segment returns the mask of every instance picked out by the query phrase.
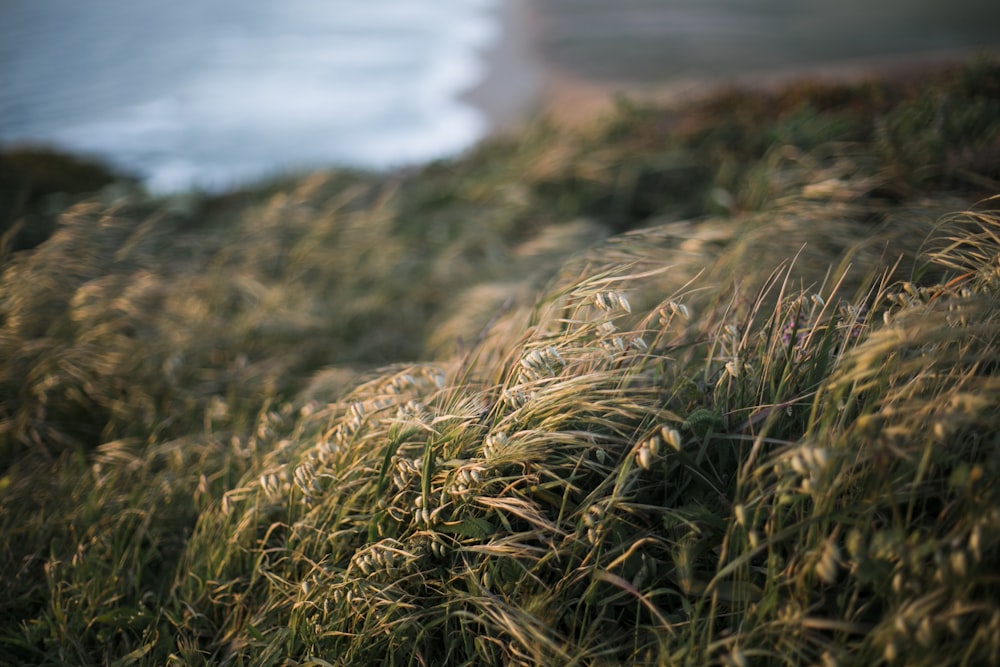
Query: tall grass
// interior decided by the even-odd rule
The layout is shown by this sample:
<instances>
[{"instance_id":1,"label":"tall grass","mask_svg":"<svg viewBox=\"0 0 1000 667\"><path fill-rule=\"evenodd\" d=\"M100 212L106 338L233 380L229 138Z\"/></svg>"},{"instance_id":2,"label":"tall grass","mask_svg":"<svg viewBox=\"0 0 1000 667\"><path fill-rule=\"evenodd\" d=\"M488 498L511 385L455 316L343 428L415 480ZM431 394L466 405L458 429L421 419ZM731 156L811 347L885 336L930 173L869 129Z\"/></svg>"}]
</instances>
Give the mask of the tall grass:
<instances>
[{"instance_id":1,"label":"tall grass","mask_svg":"<svg viewBox=\"0 0 1000 667\"><path fill-rule=\"evenodd\" d=\"M726 124L709 130L695 114L631 108L592 135L488 145L465 161L387 177L330 173L209 201L137 201L110 208L96 200L67 209L55 234L34 251L7 256L0 295L0 568L0 662L19 664L998 664L1000 619L995 565L1000 538L997 440L1000 211L980 193L996 179L996 70L977 64L951 83L913 93L875 83L859 89L799 88L725 114L727 96L697 109ZM906 143L905 160L885 144L934 96L942 100L944 153ZM678 150L699 164L699 186L651 200L677 167ZM668 121L677 135L647 143Z\"/></svg>"},{"instance_id":2,"label":"tall grass","mask_svg":"<svg viewBox=\"0 0 1000 667\"><path fill-rule=\"evenodd\" d=\"M479 664L824 662L979 663L997 660L995 587L992 560L1000 535L991 470L995 467L997 315L994 272L1000 216L977 211L931 233L929 260L943 267L961 266L963 279L922 287L886 280L892 265L868 273L867 290L842 293L848 277L834 271L822 291L790 289L787 268L742 302L735 300L713 314L696 278L643 314L628 303L660 276L617 266L554 289L533 309L525 336L504 339L504 353L474 353L463 363L386 369L333 404L311 408L273 437L272 453L200 519L177 584L180 598L194 601L224 655L321 656L348 664L379 662ZM971 254L992 258L980 265L966 260ZM972 224L975 234L954 235Z\"/></svg>"}]
</instances>

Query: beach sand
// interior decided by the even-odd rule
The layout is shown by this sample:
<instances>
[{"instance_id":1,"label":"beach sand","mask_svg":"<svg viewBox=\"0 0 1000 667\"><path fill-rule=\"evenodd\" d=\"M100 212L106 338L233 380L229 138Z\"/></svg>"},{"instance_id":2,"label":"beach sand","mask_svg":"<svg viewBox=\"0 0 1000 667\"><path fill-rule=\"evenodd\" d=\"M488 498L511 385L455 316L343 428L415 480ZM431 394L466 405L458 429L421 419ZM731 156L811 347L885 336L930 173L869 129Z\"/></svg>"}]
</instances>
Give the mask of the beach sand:
<instances>
[{"instance_id":1,"label":"beach sand","mask_svg":"<svg viewBox=\"0 0 1000 667\"><path fill-rule=\"evenodd\" d=\"M510 131L543 116L561 125L582 125L604 115L621 95L636 101L672 104L703 96L723 86L771 88L796 80L854 81L875 76L908 76L926 67L966 61L984 52L1000 58L1000 43L982 23L1000 17L1000 4L995 9L978 6L974 0L956 0L950 7L937 10L940 16L917 12L915 0L887 0L890 4L861 24L854 17L865 6L851 0L833 9L771 15L760 9L742 10L717 2L626 0L612 4L597 0L501 0L497 10L504 30L498 44L484 54L489 76L465 98L484 112L494 132ZM911 9L911 14L891 14Z\"/></svg>"}]
</instances>

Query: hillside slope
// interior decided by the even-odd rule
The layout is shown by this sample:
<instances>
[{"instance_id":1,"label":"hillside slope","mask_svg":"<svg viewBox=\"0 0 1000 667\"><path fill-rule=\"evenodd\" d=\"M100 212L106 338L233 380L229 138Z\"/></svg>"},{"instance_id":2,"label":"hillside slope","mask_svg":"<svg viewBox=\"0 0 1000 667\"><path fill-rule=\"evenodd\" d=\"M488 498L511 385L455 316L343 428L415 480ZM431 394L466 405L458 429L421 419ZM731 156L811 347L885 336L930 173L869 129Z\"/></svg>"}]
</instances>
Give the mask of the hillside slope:
<instances>
[{"instance_id":1,"label":"hillside slope","mask_svg":"<svg viewBox=\"0 0 1000 667\"><path fill-rule=\"evenodd\" d=\"M0 535L0 662L42 664L874 664L997 664L1000 660L997 553L1000 542L998 327L1000 195L1000 66L977 62L911 80L792 86L776 93L728 90L680 110L621 103L615 116L587 131L563 132L543 121L516 137L488 142L461 159L390 175L327 171L213 198L151 199L119 186L59 210L53 234L32 250L5 250L0 288Z\"/></svg>"}]
</instances>

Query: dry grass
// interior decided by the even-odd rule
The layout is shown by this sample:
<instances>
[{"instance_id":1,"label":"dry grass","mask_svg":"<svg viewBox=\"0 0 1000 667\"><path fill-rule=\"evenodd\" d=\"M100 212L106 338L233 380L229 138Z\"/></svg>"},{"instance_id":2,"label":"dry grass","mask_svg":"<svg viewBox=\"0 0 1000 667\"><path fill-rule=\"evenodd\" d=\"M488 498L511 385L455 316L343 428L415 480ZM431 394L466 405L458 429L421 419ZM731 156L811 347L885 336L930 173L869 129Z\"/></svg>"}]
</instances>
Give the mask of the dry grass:
<instances>
[{"instance_id":1,"label":"dry grass","mask_svg":"<svg viewBox=\"0 0 1000 667\"><path fill-rule=\"evenodd\" d=\"M1000 515L993 511L997 382L990 371L998 355L995 283L960 280L932 288L886 282L895 264L868 268L868 291L858 291L843 271L828 266L828 284L821 291L790 289L791 267L780 271L758 291L709 313L699 276L643 314L628 303L671 273L611 265L573 283L555 286L532 311L526 334L458 364L386 368L332 404L309 407L265 448L271 452L214 508L202 514L178 581L178 593L209 619L222 655L272 650L351 663L393 661L460 664L650 663L891 661L913 664L963 656L972 662L996 660L1000 644L981 628L997 621L990 556L1000 538ZM945 268L974 254L996 262L1000 216L969 212L932 234L930 259ZM650 263L659 264L661 252L642 234L625 241L635 262L650 248ZM231 614L234 599L255 600L239 617ZM957 249L954 228L977 228ZM764 249L749 231L740 250Z\"/></svg>"},{"instance_id":2,"label":"dry grass","mask_svg":"<svg viewBox=\"0 0 1000 667\"><path fill-rule=\"evenodd\" d=\"M35 250L8 257L0 295L0 565L0 662L43 664L913 664L1000 664L998 430L1000 214L994 200L975 201L995 174L996 124L971 132L999 97L989 70L955 86L981 85L977 103L945 132L962 150L905 154L928 167L918 176L885 159L888 134L856 132L842 142L821 111L766 130L787 139L791 127L807 139L743 152L704 186L678 204L649 199L677 168L678 150L704 165L726 144L694 130L671 141L662 164L634 150L662 128L653 110L627 110L602 136L485 147L466 162L388 178L333 173L183 208L176 202L135 202L111 209L93 200L65 211L57 233ZM874 109L887 124L925 108L919 95ZM722 202L729 212L677 222L688 211ZM745 118L735 118L730 137L753 138ZM974 156L989 168L959 167L957 154ZM621 177L660 167L665 180ZM869 90L852 101L871 111Z\"/></svg>"}]
</instances>

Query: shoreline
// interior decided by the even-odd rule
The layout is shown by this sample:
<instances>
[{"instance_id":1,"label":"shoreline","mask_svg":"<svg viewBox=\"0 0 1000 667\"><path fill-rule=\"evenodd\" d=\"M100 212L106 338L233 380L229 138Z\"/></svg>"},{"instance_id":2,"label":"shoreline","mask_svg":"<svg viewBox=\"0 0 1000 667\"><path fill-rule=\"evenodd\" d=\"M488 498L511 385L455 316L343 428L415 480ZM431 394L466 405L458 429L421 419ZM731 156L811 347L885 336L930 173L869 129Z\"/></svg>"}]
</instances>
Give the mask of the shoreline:
<instances>
[{"instance_id":1,"label":"shoreline","mask_svg":"<svg viewBox=\"0 0 1000 667\"><path fill-rule=\"evenodd\" d=\"M904 79L918 77L927 70L960 65L984 55L1000 60L1000 45L988 48L941 50L840 59L800 66L754 70L724 76L678 77L654 83L640 83L622 82L617 84L592 81L566 73L552 75L542 108L547 116L564 125L579 126L595 121L613 109L618 98L623 97L636 102L665 106L674 106L702 99L724 89L733 88L769 92L800 82L835 84L851 84L873 79Z\"/></svg>"},{"instance_id":2,"label":"shoreline","mask_svg":"<svg viewBox=\"0 0 1000 667\"><path fill-rule=\"evenodd\" d=\"M494 44L478 53L486 71L484 77L476 84L459 95L459 100L473 107L484 115L488 127L484 138L517 130L537 114L547 86L544 61L538 49L539 40L537 14L531 0L501 0L491 12L499 27L499 36Z\"/></svg>"},{"instance_id":3,"label":"shoreline","mask_svg":"<svg viewBox=\"0 0 1000 667\"><path fill-rule=\"evenodd\" d=\"M672 105L698 99L724 88L735 87L767 91L802 80L830 83L853 83L876 77L885 78L918 76L922 70L964 63L982 55L1000 59L1000 42L993 45L844 57L779 67L751 68L726 74L712 73L668 76L654 81L629 81L622 71L617 79L588 77L559 66L546 50L547 23L554 18L544 14L541 0L503 0L492 10L501 27L498 42L480 53L486 69L484 78L459 98L484 115L488 128L483 138L510 133L543 118L560 126L577 127L592 123L613 109L618 98L623 97L644 103ZM626 62L608 62L607 67L623 69Z\"/></svg>"}]
</instances>

